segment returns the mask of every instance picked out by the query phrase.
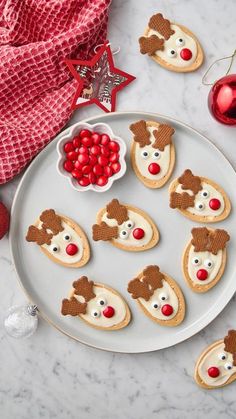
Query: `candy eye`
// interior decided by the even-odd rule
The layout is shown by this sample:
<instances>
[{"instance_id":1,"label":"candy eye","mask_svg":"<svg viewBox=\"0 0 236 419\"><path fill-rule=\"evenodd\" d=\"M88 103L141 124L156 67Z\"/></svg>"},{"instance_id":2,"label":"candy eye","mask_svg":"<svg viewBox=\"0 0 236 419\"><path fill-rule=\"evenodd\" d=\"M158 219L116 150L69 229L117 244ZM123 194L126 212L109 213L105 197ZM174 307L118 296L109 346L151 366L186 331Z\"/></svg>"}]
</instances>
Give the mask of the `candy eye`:
<instances>
[{"instance_id":1,"label":"candy eye","mask_svg":"<svg viewBox=\"0 0 236 419\"><path fill-rule=\"evenodd\" d=\"M176 57L177 54L175 50L174 49L170 49L167 51L167 55L172 58Z\"/></svg>"},{"instance_id":2,"label":"candy eye","mask_svg":"<svg viewBox=\"0 0 236 419\"><path fill-rule=\"evenodd\" d=\"M207 198L208 198L210 194L208 190L202 190L201 193L201 197L206 199Z\"/></svg>"},{"instance_id":3,"label":"candy eye","mask_svg":"<svg viewBox=\"0 0 236 419\"><path fill-rule=\"evenodd\" d=\"M158 303L154 301L152 304L152 308L156 310L160 307L159 306Z\"/></svg>"},{"instance_id":4,"label":"candy eye","mask_svg":"<svg viewBox=\"0 0 236 419\"><path fill-rule=\"evenodd\" d=\"M179 46L184 46L185 44L185 42L183 38L180 38L176 39L176 45Z\"/></svg>"},{"instance_id":5,"label":"candy eye","mask_svg":"<svg viewBox=\"0 0 236 419\"><path fill-rule=\"evenodd\" d=\"M160 300L164 301L168 299L168 295L167 294L163 292L164 293L160 293L159 296Z\"/></svg>"},{"instance_id":6,"label":"candy eye","mask_svg":"<svg viewBox=\"0 0 236 419\"><path fill-rule=\"evenodd\" d=\"M51 246L51 250L55 253L59 251L60 249L59 245L53 244Z\"/></svg>"},{"instance_id":7,"label":"candy eye","mask_svg":"<svg viewBox=\"0 0 236 419\"><path fill-rule=\"evenodd\" d=\"M192 260L192 264L195 266L197 266L201 264L201 259L197 257L194 257Z\"/></svg>"},{"instance_id":8,"label":"candy eye","mask_svg":"<svg viewBox=\"0 0 236 419\"><path fill-rule=\"evenodd\" d=\"M123 239L127 239L128 235L128 232L125 230L121 230L121 231L119 235L120 238Z\"/></svg>"},{"instance_id":9,"label":"candy eye","mask_svg":"<svg viewBox=\"0 0 236 419\"><path fill-rule=\"evenodd\" d=\"M153 159L154 159L158 160L161 156L160 152L156 151L152 154Z\"/></svg>"},{"instance_id":10,"label":"candy eye","mask_svg":"<svg viewBox=\"0 0 236 419\"><path fill-rule=\"evenodd\" d=\"M233 364L229 362L227 363L225 363L224 368L227 370L231 370L233 368Z\"/></svg>"},{"instance_id":11,"label":"candy eye","mask_svg":"<svg viewBox=\"0 0 236 419\"><path fill-rule=\"evenodd\" d=\"M211 269L213 267L213 263L210 259L206 259L204 262L204 266L207 268Z\"/></svg>"},{"instance_id":12,"label":"candy eye","mask_svg":"<svg viewBox=\"0 0 236 419\"><path fill-rule=\"evenodd\" d=\"M91 312L91 316L95 318L96 318L100 316L100 311L98 310L92 310Z\"/></svg>"},{"instance_id":13,"label":"candy eye","mask_svg":"<svg viewBox=\"0 0 236 419\"><path fill-rule=\"evenodd\" d=\"M204 210L205 206L201 201L198 201L197 203L196 201L195 208L200 211Z\"/></svg>"},{"instance_id":14,"label":"candy eye","mask_svg":"<svg viewBox=\"0 0 236 419\"><path fill-rule=\"evenodd\" d=\"M149 153L146 151L144 150L141 152L141 156L145 159L147 159L149 157Z\"/></svg>"},{"instance_id":15,"label":"candy eye","mask_svg":"<svg viewBox=\"0 0 236 419\"><path fill-rule=\"evenodd\" d=\"M63 238L65 241L69 241L71 238L71 237L68 233L66 234L65 234Z\"/></svg>"},{"instance_id":16,"label":"candy eye","mask_svg":"<svg viewBox=\"0 0 236 419\"><path fill-rule=\"evenodd\" d=\"M99 304L97 305L104 306L106 305L106 301L105 298L101 298L99 299L98 299L97 303Z\"/></svg>"},{"instance_id":17,"label":"candy eye","mask_svg":"<svg viewBox=\"0 0 236 419\"><path fill-rule=\"evenodd\" d=\"M224 352L223 352L219 354L218 357L220 360L226 360L227 356Z\"/></svg>"},{"instance_id":18,"label":"candy eye","mask_svg":"<svg viewBox=\"0 0 236 419\"><path fill-rule=\"evenodd\" d=\"M130 220L128 220L125 224L126 228L131 229L133 226L134 228L134 222Z\"/></svg>"}]
</instances>

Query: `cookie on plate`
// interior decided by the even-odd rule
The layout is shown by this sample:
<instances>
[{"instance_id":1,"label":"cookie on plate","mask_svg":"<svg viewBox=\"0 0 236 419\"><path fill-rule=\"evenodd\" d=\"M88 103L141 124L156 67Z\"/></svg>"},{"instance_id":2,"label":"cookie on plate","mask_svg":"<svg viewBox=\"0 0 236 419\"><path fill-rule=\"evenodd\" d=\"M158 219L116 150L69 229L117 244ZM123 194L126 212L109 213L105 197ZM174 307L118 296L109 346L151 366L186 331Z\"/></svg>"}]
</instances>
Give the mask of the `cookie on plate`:
<instances>
[{"instance_id":1,"label":"cookie on plate","mask_svg":"<svg viewBox=\"0 0 236 419\"><path fill-rule=\"evenodd\" d=\"M47 256L53 261L63 266L77 268L85 265L90 260L90 246L86 235L80 226L72 220L66 216L57 214L54 209L47 209L41 213L39 218L34 225L30 225L25 239L29 242L34 242L39 245L44 254Z\"/></svg>"},{"instance_id":2,"label":"cookie on plate","mask_svg":"<svg viewBox=\"0 0 236 419\"><path fill-rule=\"evenodd\" d=\"M130 125L130 129L133 134L133 139L131 149L131 161L133 169L136 175L144 185L150 188L161 188L169 179L173 170L175 162L175 148L172 139L172 137L175 131L170 125L158 123L153 121L148 121L140 120Z\"/></svg>"},{"instance_id":3,"label":"cookie on plate","mask_svg":"<svg viewBox=\"0 0 236 419\"><path fill-rule=\"evenodd\" d=\"M138 303L143 312L150 318L159 324L165 326L177 326L184 320L185 314L185 302L183 294L178 284L168 275L160 271L158 266L152 265L154 266L148 266L135 278L130 281L128 285L128 291L131 295Z\"/></svg>"},{"instance_id":4,"label":"cookie on plate","mask_svg":"<svg viewBox=\"0 0 236 419\"><path fill-rule=\"evenodd\" d=\"M194 291L199 293L203 293L208 291L218 283L224 273L227 257L226 244L230 238L229 234L224 229L218 229L214 230L203 227L192 229L192 239L188 244L184 251L182 262L182 266L184 277L189 287Z\"/></svg>"},{"instance_id":5,"label":"cookie on plate","mask_svg":"<svg viewBox=\"0 0 236 419\"><path fill-rule=\"evenodd\" d=\"M108 241L115 246L121 249L134 252L147 250L155 246L159 240L159 232L156 226L150 217L143 211L135 207L125 204L121 204L117 199L113 199L107 206L99 211L97 215L97 224L93 225L93 240L96 241L102 240L103 241Z\"/></svg>"},{"instance_id":6,"label":"cookie on plate","mask_svg":"<svg viewBox=\"0 0 236 419\"><path fill-rule=\"evenodd\" d=\"M147 54L154 60L163 67L174 72L192 72L199 68L202 64L204 57L203 51L199 42L194 34L190 30L183 26L172 22L164 18L162 14L158 13L150 18L148 25L143 36L139 38L140 50L141 54Z\"/></svg>"},{"instance_id":7,"label":"cookie on plate","mask_svg":"<svg viewBox=\"0 0 236 419\"><path fill-rule=\"evenodd\" d=\"M63 299L61 309L62 315L78 316L89 325L95 328L105 330L117 330L123 328L128 325L131 319L131 314L128 306L123 297L116 291L112 288L100 283L95 283L87 278L86 276L82 276L81 278L73 282L73 288L68 299Z\"/></svg>"},{"instance_id":8,"label":"cookie on plate","mask_svg":"<svg viewBox=\"0 0 236 419\"><path fill-rule=\"evenodd\" d=\"M207 348L201 355L196 364L194 377L198 385L206 389L214 389L226 386L236 380L236 330L230 330L224 340L220 340L207 347Z\"/></svg>"},{"instance_id":9,"label":"cookie on plate","mask_svg":"<svg viewBox=\"0 0 236 419\"><path fill-rule=\"evenodd\" d=\"M172 182L169 189L170 195L170 207L174 209L178 209L183 215L194 221L208 223L222 221L229 216L231 209L231 204L229 199L225 192L218 184L207 178L193 175L190 169L186 169L180 177Z\"/></svg>"}]
</instances>

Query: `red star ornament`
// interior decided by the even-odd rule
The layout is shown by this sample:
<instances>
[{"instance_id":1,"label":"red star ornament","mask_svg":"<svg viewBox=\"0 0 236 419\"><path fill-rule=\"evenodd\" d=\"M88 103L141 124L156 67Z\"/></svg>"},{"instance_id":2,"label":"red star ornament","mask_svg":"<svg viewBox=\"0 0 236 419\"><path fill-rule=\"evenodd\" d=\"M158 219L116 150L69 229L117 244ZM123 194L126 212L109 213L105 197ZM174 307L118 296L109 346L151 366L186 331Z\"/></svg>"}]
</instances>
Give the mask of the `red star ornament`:
<instances>
[{"instance_id":1,"label":"red star ornament","mask_svg":"<svg viewBox=\"0 0 236 419\"><path fill-rule=\"evenodd\" d=\"M72 109L76 109L94 103L106 112L111 112L115 111L116 103L116 98L117 92L121 90L136 78L133 76L115 67L111 50L107 40L104 44L94 56L91 60L81 61L83 60L72 60L68 59L64 61L72 74L78 82L78 86L72 103Z\"/></svg>"}]
</instances>

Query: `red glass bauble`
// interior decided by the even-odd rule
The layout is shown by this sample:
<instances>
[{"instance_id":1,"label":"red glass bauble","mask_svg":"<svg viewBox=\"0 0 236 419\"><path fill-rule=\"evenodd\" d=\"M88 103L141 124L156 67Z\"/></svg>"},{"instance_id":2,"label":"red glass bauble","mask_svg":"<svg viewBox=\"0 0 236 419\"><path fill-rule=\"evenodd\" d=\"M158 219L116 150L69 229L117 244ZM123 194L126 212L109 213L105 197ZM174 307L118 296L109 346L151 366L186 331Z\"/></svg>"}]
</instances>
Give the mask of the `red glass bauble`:
<instances>
[{"instance_id":1,"label":"red glass bauble","mask_svg":"<svg viewBox=\"0 0 236 419\"><path fill-rule=\"evenodd\" d=\"M209 94L208 99L208 103L209 109L214 118L218 121L226 125L236 125L236 74L232 74L222 78L215 83L212 88Z\"/></svg>"}]
</instances>

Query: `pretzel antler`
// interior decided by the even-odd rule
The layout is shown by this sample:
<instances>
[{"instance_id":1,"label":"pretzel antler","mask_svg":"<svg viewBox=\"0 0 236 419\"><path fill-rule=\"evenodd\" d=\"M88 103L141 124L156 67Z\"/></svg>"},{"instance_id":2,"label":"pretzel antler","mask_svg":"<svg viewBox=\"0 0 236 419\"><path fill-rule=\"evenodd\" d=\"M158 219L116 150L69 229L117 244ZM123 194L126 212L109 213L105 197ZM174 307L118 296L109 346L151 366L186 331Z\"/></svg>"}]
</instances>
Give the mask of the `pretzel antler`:
<instances>
[{"instance_id":1,"label":"pretzel antler","mask_svg":"<svg viewBox=\"0 0 236 419\"><path fill-rule=\"evenodd\" d=\"M155 141L152 146L154 147L152 148L157 148L161 151L163 151L166 145L170 144L172 141L172 139L171 138L175 131L172 127L166 124L160 124L158 130L154 130L153 132L154 138L155 136Z\"/></svg>"},{"instance_id":2,"label":"pretzel antler","mask_svg":"<svg viewBox=\"0 0 236 419\"><path fill-rule=\"evenodd\" d=\"M133 138L136 143L138 143L141 148L142 148L147 145L151 144L150 137L150 133L147 128L146 121L142 120L140 120L130 125L130 130L133 132L134 136Z\"/></svg>"},{"instance_id":3,"label":"pretzel antler","mask_svg":"<svg viewBox=\"0 0 236 419\"><path fill-rule=\"evenodd\" d=\"M193 236L191 243L194 247L194 251L197 252L204 251L208 251L215 255L217 254L219 250L223 250L226 246L227 241L231 240L229 235L225 230L221 229L217 229L213 231L209 230L205 227L201 227L203 228L193 228L192 231L192 238Z\"/></svg>"},{"instance_id":4,"label":"pretzel antler","mask_svg":"<svg viewBox=\"0 0 236 419\"><path fill-rule=\"evenodd\" d=\"M175 33L175 31L171 29L171 24L169 20L165 19L161 13L159 13L154 15L151 18L150 17L149 24L148 23L149 28L154 30L158 32L167 40Z\"/></svg>"},{"instance_id":5,"label":"pretzel antler","mask_svg":"<svg viewBox=\"0 0 236 419\"><path fill-rule=\"evenodd\" d=\"M112 219L116 219L118 225L124 224L122 223L126 221L129 220L127 207L119 203L118 199L114 199L106 206L107 212L107 218Z\"/></svg>"},{"instance_id":6,"label":"pretzel antler","mask_svg":"<svg viewBox=\"0 0 236 419\"><path fill-rule=\"evenodd\" d=\"M132 294L132 298L135 299L140 298L144 298L147 302L153 294L153 290L149 288L148 284L143 282L138 278L134 278L136 279L131 280L128 285L128 289L127 289L130 294Z\"/></svg>"},{"instance_id":7,"label":"pretzel antler","mask_svg":"<svg viewBox=\"0 0 236 419\"><path fill-rule=\"evenodd\" d=\"M202 191L201 181L200 177L193 175L192 171L190 169L186 169L182 175L178 178L178 182L182 185L182 189L186 190L189 189L196 195L201 189Z\"/></svg>"},{"instance_id":8,"label":"pretzel antler","mask_svg":"<svg viewBox=\"0 0 236 419\"><path fill-rule=\"evenodd\" d=\"M233 356L233 365L236 366L236 330L230 330L229 329L228 334L224 339L225 349L225 351L231 353Z\"/></svg>"},{"instance_id":9,"label":"pretzel antler","mask_svg":"<svg viewBox=\"0 0 236 419\"><path fill-rule=\"evenodd\" d=\"M191 244L194 246L194 250L195 252L199 252L208 250L208 240L209 230L205 227L200 227L198 228L194 228L191 230L192 236Z\"/></svg>"},{"instance_id":10,"label":"pretzel antler","mask_svg":"<svg viewBox=\"0 0 236 419\"><path fill-rule=\"evenodd\" d=\"M221 229L217 229L214 231L209 233L209 251L214 254L216 255L217 254L219 250L223 250L226 246L227 241L231 240L229 235L225 230Z\"/></svg>"},{"instance_id":11,"label":"pretzel antler","mask_svg":"<svg viewBox=\"0 0 236 419\"><path fill-rule=\"evenodd\" d=\"M29 225L28 231L26 236L26 240L29 242L35 242L39 245L41 245L45 244L49 245L51 244L51 240L53 236L54 235L49 233L44 229L40 229L33 225L31 225L30 227Z\"/></svg>"},{"instance_id":12,"label":"pretzel antler","mask_svg":"<svg viewBox=\"0 0 236 419\"><path fill-rule=\"evenodd\" d=\"M150 56L152 56L156 51L160 50L164 50L164 40L160 38L156 35L152 35L148 37L145 37L143 36L139 38L140 50L141 54L147 54Z\"/></svg>"},{"instance_id":13,"label":"pretzel antler","mask_svg":"<svg viewBox=\"0 0 236 419\"><path fill-rule=\"evenodd\" d=\"M86 276L82 276L81 278L73 282L73 288L75 289L74 294L82 296L85 300L87 302L96 297L96 295L93 291L93 287L94 283L93 281L89 281L87 277Z\"/></svg>"},{"instance_id":14,"label":"pretzel antler","mask_svg":"<svg viewBox=\"0 0 236 419\"><path fill-rule=\"evenodd\" d=\"M164 275L160 272L159 267L154 265L150 265L145 268L142 273L142 277L140 278L136 278L130 281L128 285L128 292L132 294L132 298L135 299L140 298L144 298L147 302L153 294L155 289L163 287L163 283Z\"/></svg>"},{"instance_id":15,"label":"pretzel antler","mask_svg":"<svg viewBox=\"0 0 236 419\"><path fill-rule=\"evenodd\" d=\"M142 277L143 282L147 284L154 290L158 289L156 288L161 288L163 287L163 283L164 275L160 272L159 267L154 265L151 265L144 269L143 274L143 279Z\"/></svg>"},{"instance_id":16,"label":"pretzel antler","mask_svg":"<svg viewBox=\"0 0 236 419\"><path fill-rule=\"evenodd\" d=\"M180 193L182 194L175 192L171 192L170 197L170 207L174 209L176 208L185 210L186 209L190 207L194 207L194 203L195 197L190 195L186 192Z\"/></svg>"},{"instance_id":17,"label":"pretzel antler","mask_svg":"<svg viewBox=\"0 0 236 419\"><path fill-rule=\"evenodd\" d=\"M86 310L87 304L86 302L84 303L79 302L75 297L73 297L69 299L63 299L62 303L61 312L63 315L67 315L76 316L80 314L86 314Z\"/></svg>"},{"instance_id":18,"label":"pretzel antler","mask_svg":"<svg viewBox=\"0 0 236 419\"><path fill-rule=\"evenodd\" d=\"M42 212L42 213L40 216L40 221L42 221L42 228L51 230L53 234L53 235L57 235L60 232L64 230L64 229L62 226L62 221L60 216L56 214L54 210L53 209L49 209Z\"/></svg>"},{"instance_id":19,"label":"pretzel antler","mask_svg":"<svg viewBox=\"0 0 236 419\"><path fill-rule=\"evenodd\" d=\"M93 240L96 241L102 240L104 241L108 241L114 238L118 238L118 228L117 226L113 226L113 227L107 225L104 221L100 223L102 224L96 224L92 226L93 236Z\"/></svg>"}]
</instances>

